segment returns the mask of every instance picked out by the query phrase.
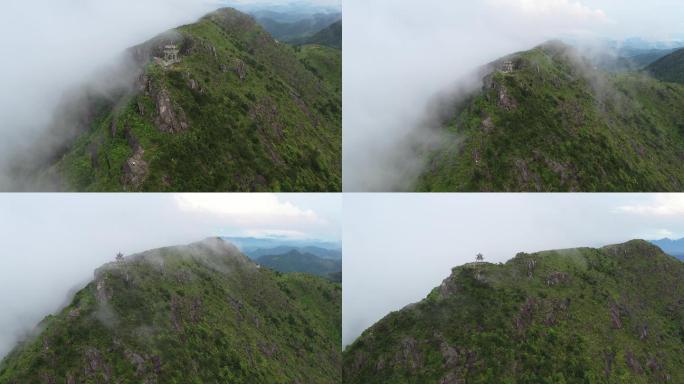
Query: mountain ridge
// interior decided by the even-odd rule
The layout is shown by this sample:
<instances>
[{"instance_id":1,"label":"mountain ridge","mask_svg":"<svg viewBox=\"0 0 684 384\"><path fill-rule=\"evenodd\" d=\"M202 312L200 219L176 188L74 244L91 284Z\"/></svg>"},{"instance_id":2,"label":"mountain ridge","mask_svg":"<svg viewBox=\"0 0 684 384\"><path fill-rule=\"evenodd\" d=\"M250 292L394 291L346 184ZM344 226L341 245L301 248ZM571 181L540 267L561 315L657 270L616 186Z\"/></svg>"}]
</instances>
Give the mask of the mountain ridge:
<instances>
[{"instance_id":1,"label":"mountain ridge","mask_svg":"<svg viewBox=\"0 0 684 384\"><path fill-rule=\"evenodd\" d=\"M463 383L515 382L520 383L563 382L622 383L676 382L684 378L681 354L684 349L684 305L682 301L684 264L642 239L629 242L600 248L581 248L518 254L504 264L476 263L454 268L451 274L422 301L391 313L370 327L343 352L345 383L416 383L420 382Z\"/></svg>"},{"instance_id":2,"label":"mountain ridge","mask_svg":"<svg viewBox=\"0 0 684 384\"><path fill-rule=\"evenodd\" d=\"M444 102L448 115L440 120L441 145L423 150L424 171L412 188L418 191L674 191L684 186L684 173L679 165L679 159L684 153L684 136L680 117L684 111L679 106L684 100L684 88L677 84L665 83L641 73L610 74L599 69L569 46L553 41L530 50L509 55L482 68L483 87L461 98Z\"/></svg>"},{"instance_id":3,"label":"mountain ridge","mask_svg":"<svg viewBox=\"0 0 684 384\"><path fill-rule=\"evenodd\" d=\"M95 271L93 281L76 293L69 305L42 321L34 336L23 341L0 362L0 383L60 382L70 384L80 382L138 382L155 383L194 382L273 383L310 382L333 383L339 381L341 358L341 287L321 278L299 273L282 274L257 266L234 246L216 237L187 245L165 247L139 253L106 264Z\"/></svg>"},{"instance_id":4,"label":"mountain ridge","mask_svg":"<svg viewBox=\"0 0 684 384\"><path fill-rule=\"evenodd\" d=\"M334 57L340 52L295 52L294 47L276 42L253 18L230 8L223 8L204 16L195 23L184 25L127 51L140 72L128 93L107 96L86 95L85 100L73 99L73 112L65 112L67 118L79 117L79 128L48 163L37 170L19 168L18 172L35 176L38 184L49 189L91 191L332 191L341 189L341 91L337 85L336 71L313 73L310 68L342 64ZM164 60L168 46L176 46L179 58L171 63Z\"/></svg>"}]
</instances>

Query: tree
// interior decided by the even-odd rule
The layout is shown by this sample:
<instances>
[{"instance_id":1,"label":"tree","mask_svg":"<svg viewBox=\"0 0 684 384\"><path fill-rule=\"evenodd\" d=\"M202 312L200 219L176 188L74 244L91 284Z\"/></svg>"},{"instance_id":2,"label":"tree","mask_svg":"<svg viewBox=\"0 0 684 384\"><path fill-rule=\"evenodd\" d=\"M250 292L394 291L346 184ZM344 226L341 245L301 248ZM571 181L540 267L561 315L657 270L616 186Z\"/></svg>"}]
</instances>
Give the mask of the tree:
<instances>
[{"instance_id":1,"label":"tree","mask_svg":"<svg viewBox=\"0 0 684 384\"><path fill-rule=\"evenodd\" d=\"M478 262L482 262L484 260L484 256L480 253L479 252L476 256L476 261Z\"/></svg>"},{"instance_id":2,"label":"tree","mask_svg":"<svg viewBox=\"0 0 684 384\"><path fill-rule=\"evenodd\" d=\"M124 258L123 254L120 252L118 253L117 253L116 257L116 261L119 262L123 262Z\"/></svg>"}]
</instances>

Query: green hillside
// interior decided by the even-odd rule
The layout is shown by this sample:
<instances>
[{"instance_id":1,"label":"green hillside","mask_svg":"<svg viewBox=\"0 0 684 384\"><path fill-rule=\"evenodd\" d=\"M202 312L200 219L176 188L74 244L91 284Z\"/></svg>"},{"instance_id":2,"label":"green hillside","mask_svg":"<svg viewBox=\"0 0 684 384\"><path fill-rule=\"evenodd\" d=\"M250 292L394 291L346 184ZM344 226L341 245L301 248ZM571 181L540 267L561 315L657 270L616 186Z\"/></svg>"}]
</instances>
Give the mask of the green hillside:
<instances>
[{"instance_id":1,"label":"green hillside","mask_svg":"<svg viewBox=\"0 0 684 384\"><path fill-rule=\"evenodd\" d=\"M284 273L291 272L302 272L320 276L330 278L331 274L342 271L342 260L325 259L306 252L300 252L296 249L283 254L262 255L255 260L261 265Z\"/></svg>"},{"instance_id":2,"label":"green hillside","mask_svg":"<svg viewBox=\"0 0 684 384\"><path fill-rule=\"evenodd\" d=\"M453 104L441 130L442 145L424 154L426 168L413 187L420 191L679 191L684 189L684 169L681 165L684 151L684 86L660 81L640 73L609 74L596 68L576 54L573 49L558 43L549 43L528 51L515 54L490 65L484 76L482 88L464 100ZM511 72L503 71L505 60L513 63Z\"/></svg>"},{"instance_id":3,"label":"green hillside","mask_svg":"<svg viewBox=\"0 0 684 384\"><path fill-rule=\"evenodd\" d=\"M35 331L35 335L21 344L0 363L0 383L67 383L334 383L341 381L341 286L320 278L304 274L282 274L258 267L230 244L216 238L189 245L157 249L128 257L124 260L107 264L96 271L94 280L75 295L71 303L57 314L46 317Z\"/></svg>"},{"instance_id":4,"label":"green hillside","mask_svg":"<svg viewBox=\"0 0 684 384\"><path fill-rule=\"evenodd\" d=\"M140 76L134 93L115 103L94 102L88 113L88 129L57 160L45 175L59 174L65 190L100 191L340 191L341 184L341 52L311 53L277 42L250 17L232 9L221 9L192 24L183 26L130 50L144 65L144 73ZM165 66L152 58L164 56L164 46L174 43L179 50L179 62Z\"/></svg>"},{"instance_id":5,"label":"green hillside","mask_svg":"<svg viewBox=\"0 0 684 384\"><path fill-rule=\"evenodd\" d=\"M645 241L636 240L627 243L596 249L584 248L543 252L531 254L521 253L505 264L473 263L454 268L451 275L422 301L390 314L364 332L343 354L344 383L470 383L635 383L684 382L684 264Z\"/></svg>"},{"instance_id":6,"label":"green hillside","mask_svg":"<svg viewBox=\"0 0 684 384\"><path fill-rule=\"evenodd\" d=\"M342 49L342 21L340 20L310 36L290 41L294 44L314 44L326 46L338 49Z\"/></svg>"},{"instance_id":7,"label":"green hillside","mask_svg":"<svg viewBox=\"0 0 684 384\"><path fill-rule=\"evenodd\" d=\"M684 49L680 49L668 55L663 57L651 64L645 70L656 78L663 81L679 83L684 83Z\"/></svg>"}]
</instances>

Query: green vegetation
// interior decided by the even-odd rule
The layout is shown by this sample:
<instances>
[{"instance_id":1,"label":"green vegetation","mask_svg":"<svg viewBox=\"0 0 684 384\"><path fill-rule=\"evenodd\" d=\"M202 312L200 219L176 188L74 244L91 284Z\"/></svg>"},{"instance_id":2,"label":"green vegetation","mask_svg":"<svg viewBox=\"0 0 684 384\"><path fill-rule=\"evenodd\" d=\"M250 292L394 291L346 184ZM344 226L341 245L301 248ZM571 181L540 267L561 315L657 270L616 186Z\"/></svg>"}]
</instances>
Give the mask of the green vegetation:
<instances>
[{"instance_id":1,"label":"green vegetation","mask_svg":"<svg viewBox=\"0 0 684 384\"><path fill-rule=\"evenodd\" d=\"M338 275L330 276L342 270L342 260L325 259L306 252L303 253L296 250L293 250L286 253L261 256L255 260L261 265L284 273L291 272L302 272L329 278L335 281Z\"/></svg>"},{"instance_id":2,"label":"green vegetation","mask_svg":"<svg viewBox=\"0 0 684 384\"><path fill-rule=\"evenodd\" d=\"M684 189L684 168L680 165L684 151L684 85L662 82L641 73L610 74L597 69L587 61L578 57L570 48L556 43L551 43L504 59L513 62L513 72L507 73L501 71L503 60L485 78L482 90L453 106L451 116L444 122L443 145L425 156L426 169L414 186L418 191L679 191Z\"/></svg>"},{"instance_id":3,"label":"green vegetation","mask_svg":"<svg viewBox=\"0 0 684 384\"><path fill-rule=\"evenodd\" d=\"M105 265L96 271L94 280L75 295L71 303L57 314L46 317L33 337L22 343L0 363L0 383L270 383L339 383L341 376L341 286L321 278L299 273L284 274L258 267L230 244L218 239L208 239L191 245L153 250Z\"/></svg>"},{"instance_id":4,"label":"green vegetation","mask_svg":"<svg viewBox=\"0 0 684 384\"><path fill-rule=\"evenodd\" d=\"M339 50L325 46L312 44L312 45L295 46L295 50L300 61L315 75L327 85L331 86L331 91L341 95L342 85L342 69L341 56Z\"/></svg>"},{"instance_id":5,"label":"green vegetation","mask_svg":"<svg viewBox=\"0 0 684 384\"><path fill-rule=\"evenodd\" d=\"M301 38L290 41L293 44L314 44L326 46L338 49L342 49L342 21L340 20L309 37Z\"/></svg>"},{"instance_id":6,"label":"green vegetation","mask_svg":"<svg viewBox=\"0 0 684 384\"><path fill-rule=\"evenodd\" d=\"M343 354L344 383L535 383L635 383L684 382L684 283L684 264L645 241L636 240L624 244L595 249L584 248L543 252L532 254L521 253L505 264L473 263L454 268L451 275L422 301L397 312L393 312L364 332Z\"/></svg>"},{"instance_id":7,"label":"green vegetation","mask_svg":"<svg viewBox=\"0 0 684 384\"><path fill-rule=\"evenodd\" d=\"M646 69L646 71L658 79L663 81L680 83L684 83L684 49L680 49L668 55L663 57L651 64Z\"/></svg>"},{"instance_id":8,"label":"green vegetation","mask_svg":"<svg viewBox=\"0 0 684 384\"><path fill-rule=\"evenodd\" d=\"M169 66L153 62L147 64L135 94L94 118L91 129L80 137L55 166L65 179L65 189L85 191L341 191L341 51L312 47L295 47L277 42L248 16L231 9L221 9L193 24L176 28L177 37L162 36L135 49L149 49L155 56L163 57L162 48L172 42L180 49L180 62Z\"/></svg>"}]
</instances>

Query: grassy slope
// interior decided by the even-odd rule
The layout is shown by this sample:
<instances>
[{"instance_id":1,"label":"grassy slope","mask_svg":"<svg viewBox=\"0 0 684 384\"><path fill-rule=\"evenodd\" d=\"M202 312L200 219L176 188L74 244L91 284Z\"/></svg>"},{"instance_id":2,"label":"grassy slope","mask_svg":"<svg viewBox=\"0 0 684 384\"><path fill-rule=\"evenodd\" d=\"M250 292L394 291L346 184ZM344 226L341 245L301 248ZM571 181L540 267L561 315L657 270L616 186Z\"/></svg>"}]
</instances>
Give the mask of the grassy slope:
<instances>
[{"instance_id":1,"label":"grassy slope","mask_svg":"<svg viewBox=\"0 0 684 384\"><path fill-rule=\"evenodd\" d=\"M641 74L611 75L594 69L569 57L566 49L547 45L513 56L517 67L511 75L495 71L487 78L482 92L473 96L460 106L454 106L455 116L445 123L445 146L429 155L427 169L416 185L417 190L430 191L671 191L684 189L684 169L680 166L684 154L684 86L661 82ZM503 94L510 104L499 102Z\"/></svg>"},{"instance_id":2,"label":"grassy slope","mask_svg":"<svg viewBox=\"0 0 684 384\"><path fill-rule=\"evenodd\" d=\"M596 249L587 248L518 255L503 265L475 264L454 268L452 275L436 288L420 303L390 314L370 328L343 353L345 383L596 383L647 383L684 381L684 283L684 264L662 253L658 248L643 241L633 241L625 244ZM567 276L548 283L554 273L564 272ZM618 314L619 326L611 319L613 310ZM528 277L530 259L537 263Z\"/></svg>"},{"instance_id":3,"label":"grassy slope","mask_svg":"<svg viewBox=\"0 0 684 384\"><path fill-rule=\"evenodd\" d=\"M293 47L277 43L247 16L232 10L224 9L211 14L194 24L178 28L181 38L181 62L166 70L155 64L149 64L144 70L154 89L168 89L174 106L181 108L187 117L189 128L183 132L173 134L160 131L155 125L156 111L155 98L147 92L139 92L120 110L100 116L90 133L84 135L58 165L68 181L67 189L93 191L115 191L125 189L149 191L236 191L240 190L303 191L338 191L341 187L341 93L335 81L332 85L325 82L330 77L315 77L297 57ZM149 173L142 186L123 186L123 165L134 152L123 132L129 127L145 151L144 158L149 164ZM89 148L98 147L97 165L92 161ZM244 65L246 75L242 80L234 68ZM118 132L113 138L109 133L114 118ZM199 85L194 90L189 86L192 79ZM138 104L143 105L144 113L139 113Z\"/></svg>"},{"instance_id":4,"label":"grassy slope","mask_svg":"<svg viewBox=\"0 0 684 384\"><path fill-rule=\"evenodd\" d=\"M189 246L165 248L129 258L125 263L112 263L98 270L95 281L76 294L71 304L56 315L49 316L41 323L39 335L16 348L0 365L0 383L41 383L45 382L66 383L69 376L77 382L108 382L195 383L229 382L234 383L284 383L303 382L334 383L340 380L341 350L341 287L323 279L303 274L282 274L259 268L235 249L209 240Z\"/></svg>"},{"instance_id":5,"label":"grassy slope","mask_svg":"<svg viewBox=\"0 0 684 384\"><path fill-rule=\"evenodd\" d=\"M679 83L684 83L684 49L681 49L661 58L648 66L645 70L658 79L664 81Z\"/></svg>"}]
</instances>

